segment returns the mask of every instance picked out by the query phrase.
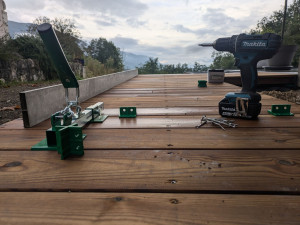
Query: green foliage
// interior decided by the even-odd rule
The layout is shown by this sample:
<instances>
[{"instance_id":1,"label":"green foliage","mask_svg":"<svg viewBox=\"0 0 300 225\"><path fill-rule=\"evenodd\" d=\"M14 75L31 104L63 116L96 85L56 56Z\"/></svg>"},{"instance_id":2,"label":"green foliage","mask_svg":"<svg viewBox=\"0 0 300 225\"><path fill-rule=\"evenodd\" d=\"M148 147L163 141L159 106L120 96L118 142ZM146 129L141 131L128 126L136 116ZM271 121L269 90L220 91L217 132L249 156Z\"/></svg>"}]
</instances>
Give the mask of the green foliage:
<instances>
[{"instance_id":1,"label":"green foliage","mask_svg":"<svg viewBox=\"0 0 300 225\"><path fill-rule=\"evenodd\" d=\"M38 34L37 29L38 25L45 23L50 23L55 31L58 39L63 49L66 56L69 61L73 60L75 58L83 58L83 51L80 47L80 33L77 29L76 24L75 26L74 22L69 19L61 18L56 18L52 20L46 17L38 17L38 18L34 20L32 25L28 26L28 32L33 35L38 36Z\"/></svg>"},{"instance_id":2,"label":"green foliage","mask_svg":"<svg viewBox=\"0 0 300 225\"><path fill-rule=\"evenodd\" d=\"M9 38L10 39L8 39L2 38L4 39L0 39L0 60L3 61L8 61L14 59L18 59L22 57L16 53L16 50L13 44L13 40Z\"/></svg>"},{"instance_id":3,"label":"green foliage","mask_svg":"<svg viewBox=\"0 0 300 225\"><path fill-rule=\"evenodd\" d=\"M209 69L206 65L202 65L196 62L194 64L193 72L197 73L198 71L198 73L203 72L207 72L208 68Z\"/></svg>"},{"instance_id":4,"label":"green foliage","mask_svg":"<svg viewBox=\"0 0 300 225\"><path fill-rule=\"evenodd\" d=\"M233 55L233 54L226 52L218 52L214 51L212 54L212 58L214 58L213 62L210 66L211 69L236 69L235 65L234 67L235 59Z\"/></svg>"},{"instance_id":5,"label":"green foliage","mask_svg":"<svg viewBox=\"0 0 300 225\"><path fill-rule=\"evenodd\" d=\"M172 64L160 64L158 58L149 58L149 59L145 64L140 67L138 67L139 73L140 74L179 74L191 72L199 73L200 72L207 72L208 68L208 67L204 65L201 65L198 63L196 61L193 68L188 67L188 64L184 63L185 64L180 64L180 63L176 65Z\"/></svg>"},{"instance_id":6,"label":"green foliage","mask_svg":"<svg viewBox=\"0 0 300 225\"><path fill-rule=\"evenodd\" d=\"M97 39L92 39L90 43L87 48L88 53L92 58L96 59L102 63L102 64L106 64L107 68L110 69L116 69L114 70L119 71L123 70L124 64L123 66L123 61L122 56L120 52L120 49L115 46L113 42L109 41L108 41L104 38L99 38Z\"/></svg>"},{"instance_id":7,"label":"green foliage","mask_svg":"<svg viewBox=\"0 0 300 225\"><path fill-rule=\"evenodd\" d=\"M93 58L90 56L85 56L84 58L85 62L86 70L87 77L91 77L103 75L107 74L112 73L115 71L113 68L109 68L109 66L101 63L97 60Z\"/></svg>"},{"instance_id":8,"label":"green foliage","mask_svg":"<svg viewBox=\"0 0 300 225\"><path fill-rule=\"evenodd\" d=\"M283 40L283 44L288 45L300 45L300 25L299 27L300 21L300 0L294 0L292 4L287 7L286 22L284 35ZM273 13L271 16L262 18L258 23L256 28L249 33L269 33L267 32L275 33L281 35L282 29L283 17L284 13L283 10L273 11ZM298 64L298 60L300 56L300 50L299 46L297 51L292 64L296 67Z\"/></svg>"},{"instance_id":9,"label":"green foliage","mask_svg":"<svg viewBox=\"0 0 300 225\"><path fill-rule=\"evenodd\" d=\"M160 72L160 68L158 60L158 58L149 58L149 59L143 66L139 67L138 68L140 74L159 74Z\"/></svg>"},{"instance_id":10,"label":"green foliage","mask_svg":"<svg viewBox=\"0 0 300 225\"><path fill-rule=\"evenodd\" d=\"M57 78L56 72L55 72L53 64L52 64L47 52L41 39L35 36L29 35L22 35L12 40L12 44L17 53L23 57L21 58L27 59L29 58L38 61L40 69L42 70L47 79L52 79Z\"/></svg>"},{"instance_id":11,"label":"green foliage","mask_svg":"<svg viewBox=\"0 0 300 225\"><path fill-rule=\"evenodd\" d=\"M52 24L61 45L68 60L72 61L76 58L85 59L86 70L88 77L96 76L115 72L123 70L123 64L120 51L112 42L108 42L105 38L93 39L91 43L87 48L85 43L79 40L80 34L72 20L56 18L53 21L46 17L39 17L34 21L32 25L28 27L29 34L18 35L15 39L6 39L0 40L0 59L3 65L8 61L31 58L38 63L46 78L49 79L57 78L56 72L42 41L37 31L37 26L43 23L48 23ZM88 56L84 56L83 51L83 47L90 55Z\"/></svg>"},{"instance_id":12,"label":"green foliage","mask_svg":"<svg viewBox=\"0 0 300 225\"><path fill-rule=\"evenodd\" d=\"M38 63L40 68L44 74L47 79L51 79L56 78L56 74L54 68L43 44L40 38L30 35L24 35L26 34L17 36L15 39L9 39L0 43L0 52L1 50L0 59L3 62L7 62L15 60L23 59L27 59L29 58L34 60Z\"/></svg>"}]
</instances>

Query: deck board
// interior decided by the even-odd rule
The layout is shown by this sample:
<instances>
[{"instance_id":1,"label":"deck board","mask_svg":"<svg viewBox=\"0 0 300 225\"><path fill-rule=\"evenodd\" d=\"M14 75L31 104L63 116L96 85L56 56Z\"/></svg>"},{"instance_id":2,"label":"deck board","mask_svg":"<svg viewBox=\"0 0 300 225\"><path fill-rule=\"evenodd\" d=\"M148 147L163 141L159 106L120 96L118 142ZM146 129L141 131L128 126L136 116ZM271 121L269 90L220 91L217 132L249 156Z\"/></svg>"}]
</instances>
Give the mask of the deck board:
<instances>
[{"instance_id":1,"label":"deck board","mask_svg":"<svg viewBox=\"0 0 300 225\"><path fill-rule=\"evenodd\" d=\"M0 205L0 220L1 224L21 224L25 225L46 224L53 225L70 224L74 225L88 224L86 225L97 224L156 225L183 224L191 224L234 225L238 224L243 225L256 225L267 224L280 225L284 224L293 225L298 225L300 220L300 215L298 210L300 206L300 196L286 196L238 195L172 194L161 194L149 193L145 194L131 193L38 193L31 194L27 193L0 193L0 202L7 202Z\"/></svg>"},{"instance_id":2,"label":"deck board","mask_svg":"<svg viewBox=\"0 0 300 225\"><path fill-rule=\"evenodd\" d=\"M255 151L247 150L176 150L105 150L85 151L84 157L76 158L69 160L59 160L56 152L8 151L0 151L0 181L0 191L29 191L33 190L44 191L99 191L103 190L129 192L135 191L152 192L166 192L171 191L180 192L219 191L256 192L260 193L269 191L287 193L300 193L300 150L265 150L259 149Z\"/></svg>"},{"instance_id":3,"label":"deck board","mask_svg":"<svg viewBox=\"0 0 300 225\"><path fill-rule=\"evenodd\" d=\"M84 157L73 157L62 161L56 151L30 151L31 146L45 138L45 130L50 127L50 120L45 121L29 129L23 128L21 119L0 126L0 224L174 224L252 225L287 224L300 224L300 106L262 94L262 112L257 120L235 120L239 127L225 130L209 125L196 129L203 115L218 118L218 103L226 93L240 91L239 87L227 83L219 84L208 84L208 88L197 88L197 81L206 78L206 74L182 74L180 75L141 75L118 86L81 104L83 108L99 101L104 102L104 113L110 116L103 124L91 124L82 131L88 135L84 142L85 152ZM291 104L294 117L277 117L269 115L267 111L274 104ZM118 119L120 106L137 106L137 119Z\"/></svg>"},{"instance_id":4,"label":"deck board","mask_svg":"<svg viewBox=\"0 0 300 225\"><path fill-rule=\"evenodd\" d=\"M246 128L228 129L224 131L218 127L209 127L202 129L171 129L173 128L164 129L85 129L84 133L88 135L84 143L85 149L150 149L234 149L255 149L259 148L266 149L293 149L298 150L300 145L300 128L266 128L252 129ZM45 133L41 130L33 130L0 130L1 150L17 149L18 150L30 150L30 147L45 138Z\"/></svg>"}]
</instances>

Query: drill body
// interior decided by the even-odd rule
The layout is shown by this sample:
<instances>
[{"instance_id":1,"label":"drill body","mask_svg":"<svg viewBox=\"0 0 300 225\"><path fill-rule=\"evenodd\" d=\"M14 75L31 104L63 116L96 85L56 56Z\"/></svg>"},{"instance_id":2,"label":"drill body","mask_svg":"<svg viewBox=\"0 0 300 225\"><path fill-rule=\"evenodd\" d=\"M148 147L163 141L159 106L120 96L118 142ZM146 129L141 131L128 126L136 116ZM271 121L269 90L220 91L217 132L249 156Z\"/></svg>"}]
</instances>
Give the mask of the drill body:
<instances>
[{"instance_id":1,"label":"drill body","mask_svg":"<svg viewBox=\"0 0 300 225\"><path fill-rule=\"evenodd\" d=\"M219 112L221 116L230 117L237 117L249 119L257 118L261 110L261 102L260 104L261 96L256 92L257 86L257 65L258 61L271 58L272 56L276 54L281 44L281 36L271 33L267 33L262 35L253 35L241 34L226 38L220 38L211 44L200 44L200 46L211 46L218 51L224 51L232 53L235 58L235 65L241 70L242 89L240 93L230 93L226 94L224 99L219 104Z\"/></svg>"}]
</instances>

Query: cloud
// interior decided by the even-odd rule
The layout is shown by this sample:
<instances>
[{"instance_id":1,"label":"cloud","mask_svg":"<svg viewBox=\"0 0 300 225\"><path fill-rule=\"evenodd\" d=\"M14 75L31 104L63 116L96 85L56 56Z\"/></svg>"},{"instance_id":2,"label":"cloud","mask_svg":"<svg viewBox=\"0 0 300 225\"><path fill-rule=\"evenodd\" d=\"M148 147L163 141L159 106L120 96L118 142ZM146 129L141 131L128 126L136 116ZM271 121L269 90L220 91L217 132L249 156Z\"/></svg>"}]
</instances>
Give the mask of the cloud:
<instances>
[{"instance_id":1,"label":"cloud","mask_svg":"<svg viewBox=\"0 0 300 225\"><path fill-rule=\"evenodd\" d=\"M21 0L7 0L5 1L7 8L7 9L14 8L22 8L23 10L26 9L31 9L35 8L36 10L40 10L44 9L47 3L45 1L33 0L25 0L27 1Z\"/></svg>"},{"instance_id":2,"label":"cloud","mask_svg":"<svg viewBox=\"0 0 300 225\"><path fill-rule=\"evenodd\" d=\"M220 8L208 8L206 13L202 16L203 21L205 21L205 24L210 27L217 28L221 28L221 27L226 29L226 26L229 26L237 22L235 19L225 14L224 12L225 11Z\"/></svg>"},{"instance_id":3,"label":"cloud","mask_svg":"<svg viewBox=\"0 0 300 225\"><path fill-rule=\"evenodd\" d=\"M144 13L148 8L148 6L138 0L58 0L60 1L56 0L58 4L62 4L69 9L70 8L73 10L86 10L90 11L103 13L113 15L119 17L131 18L134 17L138 16Z\"/></svg>"},{"instance_id":4,"label":"cloud","mask_svg":"<svg viewBox=\"0 0 300 225\"><path fill-rule=\"evenodd\" d=\"M140 21L135 18L130 18L126 20L127 24L132 27L137 28L141 26L147 25L145 24L148 22L144 21Z\"/></svg>"},{"instance_id":5,"label":"cloud","mask_svg":"<svg viewBox=\"0 0 300 225\"><path fill-rule=\"evenodd\" d=\"M194 31L180 24L176 25L175 24L174 29L177 30L178 32L187 33L196 33Z\"/></svg>"},{"instance_id":6,"label":"cloud","mask_svg":"<svg viewBox=\"0 0 300 225\"><path fill-rule=\"evenodd\" d=\"M135 47L139 45L139 43L137 39L129 38L118 36L115 37L110 40L118 47L122 49L126 49Z\"/></svg>"},{"instance_id":7,"label":"cloud","mask_svg":"<svg viewBox=\"0 0 300 225\"><path fill-rule=\"evenodd\" d=\"M208 37L212 36L216 36L224 34L224 31L222 30L210 28L206 28L194 29L195 30L185 27L184 25L178 24L174 26L173 25L173 30L174 28L177 32L186 33L190 33L194 34L198 37L202 37L200 38L205 39Z\"/></svg>"},{"instance_id":8,"label":"cloud","mask_svg":"<svg viewBox=\"0 0 300 225\"><path fill-rule=\"evenodd\" d=\"M118 21L112 17L104 16L103 16L99 19L94 20L95 23L101 26L107 26L105 27L112 26L116 26L118 23Z\"/></svg>"}]
</instances>

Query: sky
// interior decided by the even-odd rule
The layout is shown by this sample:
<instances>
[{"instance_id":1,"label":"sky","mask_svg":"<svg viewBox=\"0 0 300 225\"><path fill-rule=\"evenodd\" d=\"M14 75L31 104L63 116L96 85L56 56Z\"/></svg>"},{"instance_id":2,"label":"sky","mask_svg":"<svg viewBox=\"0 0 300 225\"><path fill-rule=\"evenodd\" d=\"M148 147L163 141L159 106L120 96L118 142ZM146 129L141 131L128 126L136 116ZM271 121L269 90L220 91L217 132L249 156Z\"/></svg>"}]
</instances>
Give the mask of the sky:
<instances>
[{"instance_id":1,"label":"sky","mask_svg":"<svg viewBox=\"0 0 300 225\"><path fill-rule=\"evenodd\" d=\"M284 0L173 0L42 0L5 0L8 16L8 20L25 23L33 22L36 17L45 16L51 19L58 18L67 18L72 19L80 32L83 40L89 40L96 38L103 37L111 41L123 51L155 58L158 57L161 63L170 64L187 63L192 66L196 61L201 64L208 65L212 62L211 56L213 49L200 47L197 44L204 42L212 42L220 37L227 37L245 32L256 27L257 22L265 16L271 15L273 11L279 10L283 8Z\"/></svg>"}]
</instances>

